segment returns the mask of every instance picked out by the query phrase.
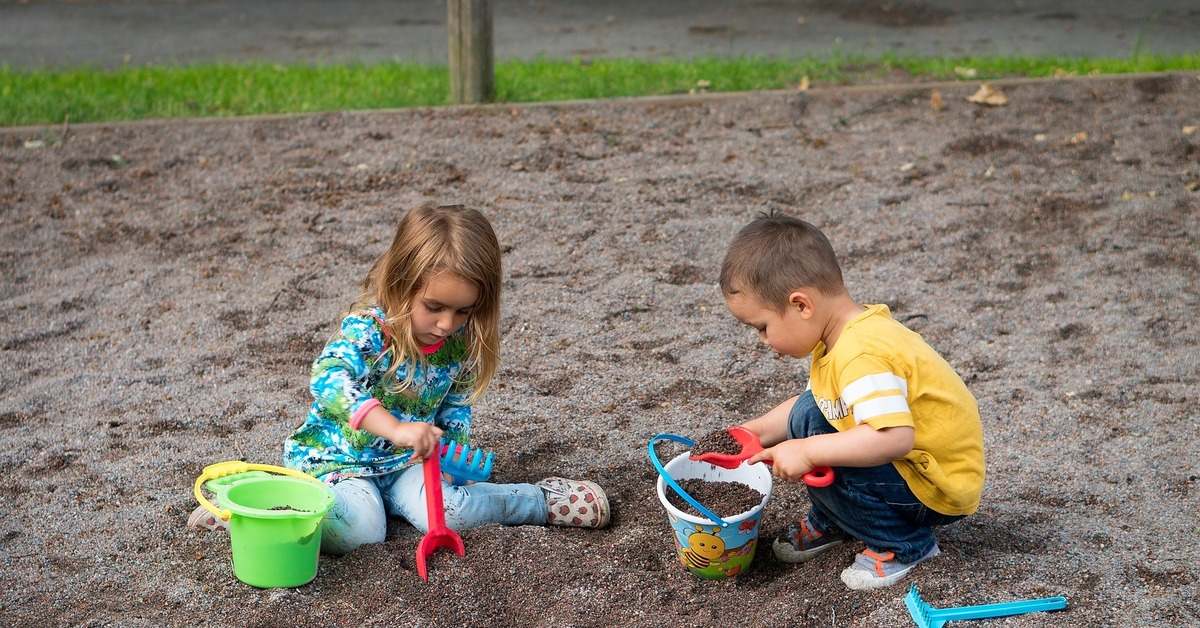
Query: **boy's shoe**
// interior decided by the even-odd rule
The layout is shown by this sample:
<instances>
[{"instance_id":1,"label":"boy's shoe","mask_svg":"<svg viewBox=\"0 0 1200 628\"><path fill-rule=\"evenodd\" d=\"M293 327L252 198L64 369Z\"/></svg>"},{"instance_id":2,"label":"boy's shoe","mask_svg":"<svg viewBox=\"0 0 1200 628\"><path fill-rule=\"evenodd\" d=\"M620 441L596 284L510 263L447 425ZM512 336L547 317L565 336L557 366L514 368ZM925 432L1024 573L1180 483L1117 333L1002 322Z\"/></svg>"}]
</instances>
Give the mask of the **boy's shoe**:
<instances>
[{"instance_id":1,"label":"boy's shoe","mask_svg":"<svg viewBox=\"0 0 1200 628\"><path fill-rule=\"evenodd\" d=\"M548 513L547 522L552 525L593 528L603 528L608 525L610 518L610 509L605 491L593 482L572 480L559 477L549 477L536 483L546 494Z\"/></svg>"},{"instance_id":2,"label":"boy's shoe","mask_svg":"<svg viewBox=\"0 0 1200 628\"><path fill-rule=\"evenodd\" d=\"M810 524L807 517L797 525L790 526L785 534L776 539L773 544L773 550L776 557L781 561L793 563L800 563L805 562L841 544L848 538L843 532L822 532Z\"/></svg>"},{"instance_id":3,"label":"boy's shoe","mask_svg":"<svg viewBox=\"0 0 1200 628\"><path fill-rule=\"evenodd\" d=\"M841 579L850 588L856 590L864 590L891 586L900 580L916 565L939 554L940 550L935 543L931 550L919 559L910 563L902 563L895 559L893 552L875 553L869 549L856 555L855 562L841 572Z\"/></svg>"}]
</instances>

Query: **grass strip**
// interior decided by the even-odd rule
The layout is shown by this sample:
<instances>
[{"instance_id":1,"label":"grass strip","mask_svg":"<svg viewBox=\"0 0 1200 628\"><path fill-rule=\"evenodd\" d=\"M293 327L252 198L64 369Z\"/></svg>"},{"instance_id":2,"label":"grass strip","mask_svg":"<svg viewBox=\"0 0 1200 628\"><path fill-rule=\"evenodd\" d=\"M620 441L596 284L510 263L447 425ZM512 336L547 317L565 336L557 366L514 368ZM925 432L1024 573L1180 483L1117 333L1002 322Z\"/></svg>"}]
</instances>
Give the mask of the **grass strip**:
<instances>
[{"instance_id":1,"label":"grass strip","mask_svg":"<svg viewBox=\"0 0 1200 628\"><path fill-rule=\"evenodd\" d=\"M267 63L132 67L118 69L20 70L0 67L0 126L10 126L199 117L221 117L447 105L449 84L447 67L391 63L327 65ZM504 61L495 65L496 102L536 102L679 94L694 91L729 92L794 88L806 80L813 86L904 81L961 80L977 81L1001 78L1200 70L1200 54L1168 55L1141 53L1125 58L1034 57L984 57L932 58L887 54L869 57L837 54L792 60L749 57L654 61L629 59Z\"/></svg>"}]
</instances>

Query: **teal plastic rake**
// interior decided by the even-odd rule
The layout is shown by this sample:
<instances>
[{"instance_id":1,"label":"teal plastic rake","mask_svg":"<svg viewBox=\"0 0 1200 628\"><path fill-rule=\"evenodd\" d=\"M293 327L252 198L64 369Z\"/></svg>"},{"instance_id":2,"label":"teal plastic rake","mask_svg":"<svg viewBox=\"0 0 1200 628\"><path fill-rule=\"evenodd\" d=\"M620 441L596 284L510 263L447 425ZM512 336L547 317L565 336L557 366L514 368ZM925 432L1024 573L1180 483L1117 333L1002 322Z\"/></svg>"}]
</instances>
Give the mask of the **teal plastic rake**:
<instances>
[{"instance_id":1,"label":"teal plastic rake","mask_svg":"<svg viewBox=\"0 0 1200 628\"><path fill-rule=\"evenodd\" d=\"M972 606L955 607L943 609L934 609L920 597L915 584L913 584L904 600L916 624L921 628L941 628L951 621L1000 617L1015 615L1033 612L1060 610L1067 607L1067 599L1061 596L1032 600Z\"/></svg>"},{"instance_id":2,"label":"teal plastic rake","mask_svg":"<svg viewBox=\"0 0 1200 628\"><path fill-rule=\"evenodd\" d=\"M454 484L459 486L464 485L468 482L480 482L485 481L490 477L494 461L494 453L472 448L467 445L442 439L440 451L440 469L454 478Z\"/></svg>"}]
</instances>

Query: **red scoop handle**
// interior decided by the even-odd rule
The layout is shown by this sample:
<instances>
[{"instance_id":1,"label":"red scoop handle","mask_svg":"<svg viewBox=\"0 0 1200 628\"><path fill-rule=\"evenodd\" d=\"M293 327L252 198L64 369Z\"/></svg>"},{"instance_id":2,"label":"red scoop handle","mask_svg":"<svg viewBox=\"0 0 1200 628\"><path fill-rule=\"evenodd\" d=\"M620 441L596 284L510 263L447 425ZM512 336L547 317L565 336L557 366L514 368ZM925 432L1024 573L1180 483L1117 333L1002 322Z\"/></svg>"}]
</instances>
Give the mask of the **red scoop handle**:
<instances>
[{"instance_id":1,"label":"red scoop handle","mask_svg":"<svg viewBox=\"0 0 1200 628\"><path fill-rule=\"evenodd\" d=\"M705 462L727 469L735 468L756 454L764 450L758 437L751 431L741 426L732 426L727 430L742 448L738 454L727 454L715 452L709 452L690 456L691 459ZM835 476L831 467L821 466L813 469L802 477L805 483L810 486L816 488L826 487L833 483ZM764 460L768 465L772 464L772 460Z\"/></svg>"},{"instance_id":2,"label":"red scoop handle","mask_svg":"<svg viewBox=\"0 0 1200 628\"><path fill-rule=\"evenodd\" d=\"M423 465L426 501L429 529L419 543L416 552L416 562L418 574L422 579L428 580L426 558L434 553L439 548L448 548L461 556L466 554L464 544L458 534L445 525L442 485L442 476L439 458L437 454L424 458Z\"/></svg>"}]
</instances>

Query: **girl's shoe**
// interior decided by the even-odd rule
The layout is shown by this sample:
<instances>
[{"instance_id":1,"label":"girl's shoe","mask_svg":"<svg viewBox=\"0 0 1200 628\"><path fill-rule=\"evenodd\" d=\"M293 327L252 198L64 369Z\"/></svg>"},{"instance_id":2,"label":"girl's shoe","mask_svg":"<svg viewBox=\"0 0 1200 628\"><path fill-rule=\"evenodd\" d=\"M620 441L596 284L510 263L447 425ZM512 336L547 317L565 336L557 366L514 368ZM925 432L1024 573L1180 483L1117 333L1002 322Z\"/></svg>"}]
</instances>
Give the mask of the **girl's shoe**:
<instances>
[{"instance_id":1,"label":"girl's shoe","mask_svg":"<svg viewBox=\"0 0 1200 628\"><path fill-rule=\"evenodd\" d=\"M610 509L605 491L593 482L572 480L559 477L550 477L535 483L545 492L548 510L547 522L552 525L592 528L605 528L610 520Z\"/></svg>"},{"instance_id":2,"label":"girl's shoe","mask_svg":"<svg viewBox=\"0 0 1200 628\"><path fill-rule=\"evenodd\" d=\"M797 525L789 527L786 533L775 540L773 544L773 552L779 560L792 563L798 563L805 562L843 543L848 537L839 531L823 532L810 524L808 516Z\"/></svg>"},{"instance_id":3,"label":"girl's shoe","mask_svg":"<svg viewBox=\"0 0 1200 628\"><path fill-rule=\"evenodd\" d=\"M922 557L910 563L901 563L890 551L878 553L868 549L856 555L855 562L841 572L841 579L851 589L862 590L886 587L895 584L918 564L939 554L940 550L936 544Z\"/></svg>"},{"instance_id":4,"label":"girl's shoe","mask_svg":"<svg viewBox=\"0 0 1200 628\"><path fill-rule=\"evenodd\" d=\"M228 530L229 525L227 521L218 517L212 513L203 506L198 506L191 514L187 521L188 528L193 528L204 529L212 531L221 530Z\"/></svg>"}]
</instances>

